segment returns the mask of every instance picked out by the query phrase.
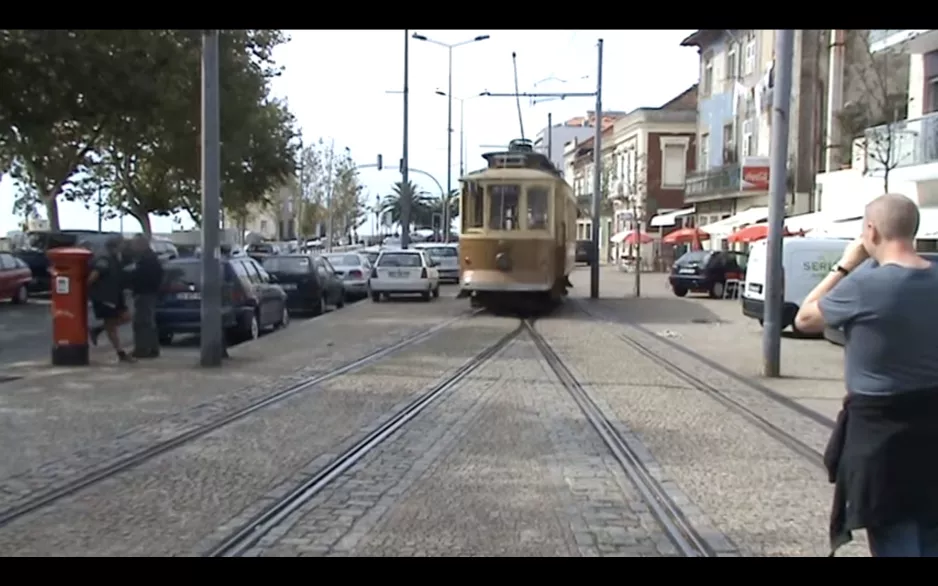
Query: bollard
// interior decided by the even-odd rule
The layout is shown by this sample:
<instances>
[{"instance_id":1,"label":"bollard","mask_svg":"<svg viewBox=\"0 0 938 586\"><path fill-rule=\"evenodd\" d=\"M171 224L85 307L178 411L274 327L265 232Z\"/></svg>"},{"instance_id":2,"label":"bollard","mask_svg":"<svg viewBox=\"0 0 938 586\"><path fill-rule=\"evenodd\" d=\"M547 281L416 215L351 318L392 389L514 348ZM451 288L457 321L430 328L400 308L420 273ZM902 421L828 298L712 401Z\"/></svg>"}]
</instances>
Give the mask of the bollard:
<instances>
[{"instance_id":1,"label":"bollard","mask_svg":"<svg viewBox=\"0 0 938 586\"><path fill-rule=\"evenodd\" d=\"M87 279L89 274L89 263L92 253L84 248L57 248L48 251L47 255L50 259L52 328L52 364L56 366L80 366L89 364Z\"/></svg>"}]
</instances>

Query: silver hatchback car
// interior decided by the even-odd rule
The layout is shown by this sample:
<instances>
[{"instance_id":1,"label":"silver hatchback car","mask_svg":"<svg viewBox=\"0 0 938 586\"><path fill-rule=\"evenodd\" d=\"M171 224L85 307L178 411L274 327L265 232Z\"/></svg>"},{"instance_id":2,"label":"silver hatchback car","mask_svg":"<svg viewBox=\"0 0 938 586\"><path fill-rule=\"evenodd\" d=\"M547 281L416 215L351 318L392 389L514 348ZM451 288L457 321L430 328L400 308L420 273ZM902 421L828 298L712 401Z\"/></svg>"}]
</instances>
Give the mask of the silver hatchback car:
<instances>
[{"instance_id":1,"label":"silver hatchback car","mask_svg":"<svg viewBox=\"0 0 938 586\"><path fill-rule=\"evenodd\" d=\"M328 253L323 255L335 269L336 275L342 279L345 287L347 300L362 299L368 295L368 281L371 270L371 264L366 256L357 252L343 252L339 253Z\"/></svg>"},{"instance_id":2,"label":"silver hatchback car","mask_svg":"<svg viewBox=\"0 0 938 586\"><path fill-rule=\"evenodd\" d=\"M434 261L438 264L439 277L441 282L453 282L458 283L460 277L459 254L458 243L420 243L413 246L424 251Z\"/></svg>"}]
</instances>

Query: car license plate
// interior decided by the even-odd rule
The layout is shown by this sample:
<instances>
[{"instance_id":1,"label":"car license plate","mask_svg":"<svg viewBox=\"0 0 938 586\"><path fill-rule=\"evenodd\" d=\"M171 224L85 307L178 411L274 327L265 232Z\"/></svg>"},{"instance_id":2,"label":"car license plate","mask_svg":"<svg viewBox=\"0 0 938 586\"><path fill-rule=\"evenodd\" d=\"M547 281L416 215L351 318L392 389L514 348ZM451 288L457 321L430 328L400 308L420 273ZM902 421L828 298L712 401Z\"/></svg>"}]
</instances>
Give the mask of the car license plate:
<instances>
[{"instance_id":1,"label":"car license plate","mask_svg":"<svg viewBox=\"0 0 938 586\"><path fill-rule=\"evenodd\" d=\"M284 283L280 286L285 290L296 290L298 286L294 283Z\"/></svg>"},{"instance_id":2,"label":"car license plate","mask_svg":"<svg viewBox=\"0 0 938 586\"><path fill-rule=\"evenodd\" d=\"M201 294L198 292L184 292L182 293L177 293L177 299L181 300L192 301L197 300L201 300Z\"/></svg>"},{"instance_id":3,"label":"car license plate","mask_svg":"<svg viewBox=\"0 0 938 586\"><path fill-rule=\"evenodd\" d=\"M695 269L691 268L683 268L678 271L681 274L693 274L696 272Z\"/></svg>"},{"instance_id":4,"label":"car license plate","mask_svg":"<svg viewBox=\"0 0 938 586\"><path fill-rule=\"evenodd\" d=\"M403 271L389 271L388 274L390 278L406 278L407 274L407 272Z\"/></svg>"},{"instance_id":5,"label":"car license plate","mask_svg":"<svg viewBox=\"0 0 938 586\"><path fill-rule=\"evenodd\" d=\"M750 283L749 286L749 290L754 292L757 293L761 293L762 291L762 284Z\"/></svg>"}]
</instances>

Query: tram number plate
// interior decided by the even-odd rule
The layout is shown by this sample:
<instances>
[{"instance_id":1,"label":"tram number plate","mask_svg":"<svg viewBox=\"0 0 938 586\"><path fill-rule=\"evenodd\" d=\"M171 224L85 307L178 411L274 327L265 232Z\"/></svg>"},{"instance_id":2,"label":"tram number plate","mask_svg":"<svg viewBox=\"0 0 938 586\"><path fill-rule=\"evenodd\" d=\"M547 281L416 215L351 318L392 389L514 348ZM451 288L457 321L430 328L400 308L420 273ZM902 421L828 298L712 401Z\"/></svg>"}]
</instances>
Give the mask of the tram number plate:
<instances>
[{"instance_id":1,"label":"tram number plate","mask_svg":"<svg viewBox=\"0 0 938 586\"><path fill-rule=\"evenodd\" d=\"M390 278L406 278L408 274L407 272L403 271L388 271L390 272L388 274Z\"/></svg>"}]
</instances>

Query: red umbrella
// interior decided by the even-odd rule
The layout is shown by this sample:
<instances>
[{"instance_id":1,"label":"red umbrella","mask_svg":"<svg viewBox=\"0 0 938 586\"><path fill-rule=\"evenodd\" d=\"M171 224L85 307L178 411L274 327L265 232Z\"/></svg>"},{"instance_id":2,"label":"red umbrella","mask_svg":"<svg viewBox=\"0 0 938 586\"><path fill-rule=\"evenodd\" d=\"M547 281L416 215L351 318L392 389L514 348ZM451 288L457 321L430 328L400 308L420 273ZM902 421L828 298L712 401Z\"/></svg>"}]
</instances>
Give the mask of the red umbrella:
<instances>
[{"instance_id":1,"label":"red umbrella","mask_svg":"<svg viewBox=\"0 0 938 586\"><path fill-rule=\"evenodd\" d=\"M753 242L767 238L768 234L768 225L765 223L751 225L736 231L727 238L727 242L735 242L746 243ZM803 231L793 233L788 230L787 227L783 227L783 236L804 235Z\"/></svg>"},{"instance_id":2,"label":"red umbrella","mask_svg":"<svg viewBox=\"0 0 938 586\"><path fill-rule=\"evenodd\" d=\"M698 228L682 228L671 232L663 237L662 242L666 244L676 244L696 242L709 239L710 235Z\"/></svg>"},{"instance_id":3,"label":"red umbrella","mask_svg":"<svg viewBox=\"0 0 938 586\"><path fill-rule=\"evenodd\" d=\"M623 240L623 244L634 245L637 243L647 244L653 242L653 238L646 233L635 231L631 231Z\"/></svg>"}]
</instances>

